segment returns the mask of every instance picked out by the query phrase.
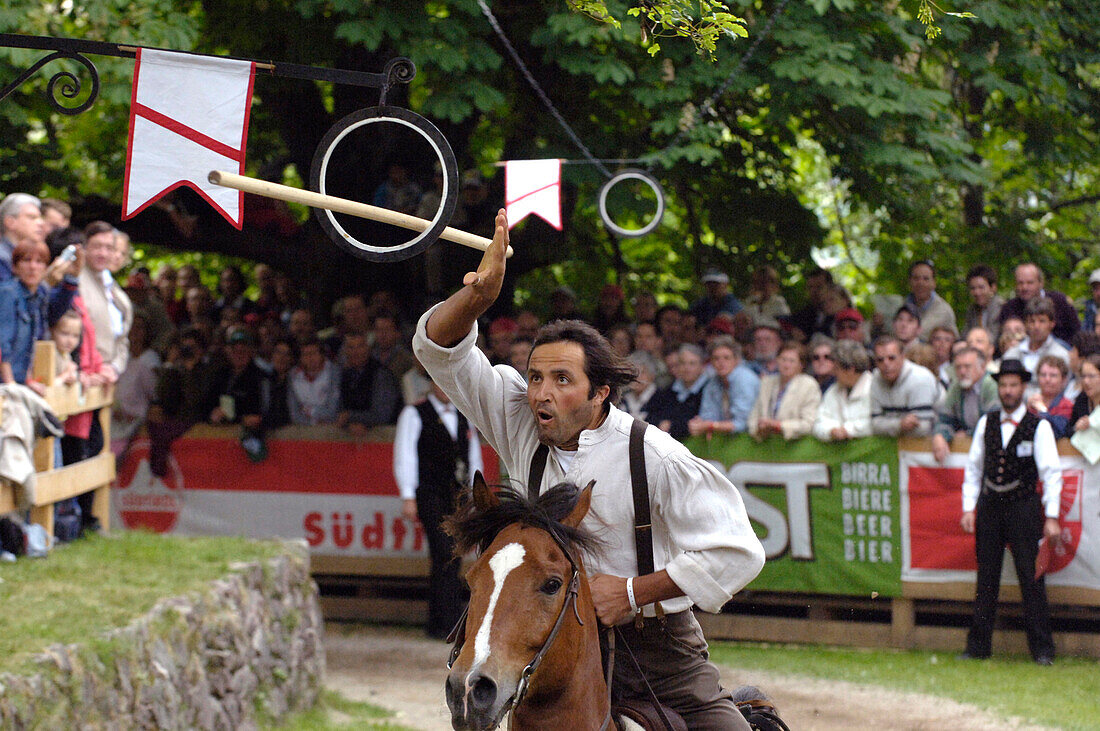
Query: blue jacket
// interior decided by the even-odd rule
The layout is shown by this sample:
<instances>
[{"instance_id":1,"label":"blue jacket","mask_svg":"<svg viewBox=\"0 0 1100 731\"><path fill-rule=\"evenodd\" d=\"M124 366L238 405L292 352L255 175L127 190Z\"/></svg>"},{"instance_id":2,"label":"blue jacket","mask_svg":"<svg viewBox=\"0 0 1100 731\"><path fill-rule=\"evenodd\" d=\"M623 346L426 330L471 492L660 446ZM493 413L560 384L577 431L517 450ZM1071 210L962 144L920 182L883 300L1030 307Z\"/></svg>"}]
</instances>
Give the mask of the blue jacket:
<instances>
[{"instance_id":1,"label":"blue jacket","mask_svg":"<svg viewBox=\"0 0 1100 731\"><path fill-rule=\"evenodd\" d=\"M9 363L16 383L24 384L32 365L35 341L46 337L48 330L70 307L79 287L75 279L67 275L62 283L51 289L42 283L32 294L20 280L12 279L0 284L0 362Z\"/></svg>"},{"instance_id":2,"label":"blue jacket","mask_svg":"<svg viewBox=\"0 0 1100 731\"><path fill-rule=\"evenodd\" d=\"M760 378L742 361L727 377L729 391L728 408L723 410L722 398L723 390L720 377L711 378L703 389L699 415L703 419L710 421L733 421L735 432L744 432L747 428L748 417L759 392Z\"/></svg>"},{"instance_id":3,"label":"blue jacket","mask_svg":"<svg viewBox=\"0 0 1100 731\"><path fill-rule=\"evenodd\" d=\"M14 244L7 238L0 237L0 283L7 281L13 278L12 265L12 256L14 248Z\"/></svg>"}]
</instances>

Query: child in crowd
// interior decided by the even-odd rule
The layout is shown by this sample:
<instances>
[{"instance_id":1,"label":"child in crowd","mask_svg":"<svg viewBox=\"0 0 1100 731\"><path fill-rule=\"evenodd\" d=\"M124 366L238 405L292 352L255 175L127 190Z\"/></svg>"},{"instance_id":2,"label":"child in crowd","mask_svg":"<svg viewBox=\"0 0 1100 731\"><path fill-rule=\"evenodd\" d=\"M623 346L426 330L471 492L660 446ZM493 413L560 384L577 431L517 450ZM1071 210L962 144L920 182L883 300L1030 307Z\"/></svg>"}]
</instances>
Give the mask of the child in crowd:
<instances>
[{"instance_id":1,"label":"child in crowd","mask_svg":"<svg viewBox=\"0 0 1100 731\"><path fill-rule=\"evenodd\" d=\"M81 341L83 326L79 312L69 309L51 326L51 338L57 351L54 383L69 384L77 382L81 375L77 360L77 349ZM81 510L76 497L55 504L55 537L62 541L71 541L79 535L82 523ZM69 447L81 455L85 450L87 433L81 438L79 425L75 422L83 414L70 417L66 420L64 437L56 443L55 467L70 463L66 458L70 456Z\"/></svg>"},{"instance_id":2,"label":"child in crowd","mask_svg":"<svg viewBox=\"0 0 1100 731\"><path fill-rule=\"evenodd\" d=\"M56 362L55 383L70 384L76 382L79 376L79 369L74 354L80 342L82 331L82 322L79 313L74 310L67 310L51 328L51 337L55 345L58 355Z\"/></svg>"}]
</instances>

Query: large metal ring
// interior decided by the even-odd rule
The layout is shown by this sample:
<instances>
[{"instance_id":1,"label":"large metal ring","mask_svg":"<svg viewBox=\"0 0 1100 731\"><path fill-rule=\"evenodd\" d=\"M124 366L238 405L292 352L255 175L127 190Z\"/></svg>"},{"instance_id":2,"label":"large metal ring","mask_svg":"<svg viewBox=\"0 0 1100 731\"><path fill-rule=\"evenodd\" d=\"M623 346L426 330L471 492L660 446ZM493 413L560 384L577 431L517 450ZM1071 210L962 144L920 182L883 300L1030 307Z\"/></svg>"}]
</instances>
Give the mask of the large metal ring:
<instances>
[{"instance_id":1,"label":"large metal ring","mask_svg":"<svg viewBox=\"0 0 1100 731\"><path fill-rule=\"evenodd\" d=\"M459 189L457 160L449 143L439 130L425 118L404 108L388 106L378 106L357 111L346 116L330 128L319 144L311 166L311 189L327 195L325 183L329 162L336 147L350 133L366 125L383 122L401 124L417 132L429 143L439 159L443 176L441 202L429 228L405 243L393 246L376 246L357 240L340 224L332 211L320 208L313 209L320 225L337 244L358 257L379 262L392 262L404 260L422 252L436 240L449 223L457 203Z\"/></svg>"},{"instance_id":2,"label":"large metal ring","mask_svg":"<svg viewBox=\"0 0 1100 731\"><path fill-rule=\"evenodd\" d=\"M632 238L644 236L650 233L658 227L662 220L665 208L665 201L662 187L655 177L640 169L625 169L615 175L602 186L599 193L599 210L602 221L607 228L618 236ZM606 201L610 189L616 185L627 180L640 180L648 185L656 195L657 207L655 214L651 221L639 229L626 229L617 225L611 218L607 212Z\"/></svg>"}]
</instances>

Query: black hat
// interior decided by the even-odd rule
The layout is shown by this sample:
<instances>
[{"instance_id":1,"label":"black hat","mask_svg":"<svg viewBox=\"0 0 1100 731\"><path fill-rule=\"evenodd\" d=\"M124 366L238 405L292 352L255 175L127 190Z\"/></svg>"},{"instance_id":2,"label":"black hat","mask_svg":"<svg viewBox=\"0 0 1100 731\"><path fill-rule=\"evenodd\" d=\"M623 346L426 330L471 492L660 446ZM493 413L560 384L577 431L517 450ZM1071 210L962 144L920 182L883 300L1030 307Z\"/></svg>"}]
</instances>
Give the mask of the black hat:
<instances>
[{"instance_id":1,"label":"black hat","mask_svg":"<svg viewBox=\"0 0 1100 731\"><path fill-rule=\"evenodd\" d=\"M914 318L920 323L922 318L920 312L915 305L909 302L905 302L895 313L893 318L896 319L902 312L906 312Z\"/></svg>"},{"instance_id":2,"label":"black hat","mask_svg":"<svg viewBox=\"0 0 1100 731\"><path fill-rule=\"evenodd\" d=\"M1016 375L1021 378L1023 382L1029 382L1032 376L1030 372L1026 369L1021 361L1017 359L1004 359L997 374L993 374L993 378L999 382L1001 376L1006 375Z\"/></svg>"}]
</instances>

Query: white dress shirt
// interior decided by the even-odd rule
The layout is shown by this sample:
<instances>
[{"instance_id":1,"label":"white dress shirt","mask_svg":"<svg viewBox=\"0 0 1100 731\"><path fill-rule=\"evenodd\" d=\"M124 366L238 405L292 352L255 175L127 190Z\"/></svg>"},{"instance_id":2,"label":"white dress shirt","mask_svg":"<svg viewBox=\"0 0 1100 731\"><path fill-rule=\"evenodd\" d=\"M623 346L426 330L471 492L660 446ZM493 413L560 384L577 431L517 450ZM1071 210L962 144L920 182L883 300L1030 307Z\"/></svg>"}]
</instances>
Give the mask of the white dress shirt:
<instances>
[{"instance_id":1,"label":"white dress shirt","mask_svg":"<svg viewBox=\"0 0 1100 731\"><path fill-rule=\"evenodd\" d=\"M1033 455L1037 466L1039 478L1043 484L1043 495L1042 500L1046 517L1058 519L1062 486L1062 470L1053 431L1048 421L1040 419L1034 438ZM984 469L985 432L988 414L982 416L977 424L967 460L962 488L964 512L974 511L978 500ZM1026 413L1026 405L1021 404L1015 411L1006 416L1001 411L1001 434L1002 446L1007 445L1016 430L1016 426Z\"/></svg>"},{"instance_id":2,"label":"white dress shirt","mask_svg":"<svg viewBox=\"0 0 1100 731\"><path fill-rule=\"evenodd\" d=\"M393 464L395 479L402 499L414 499L419 482L419 460L418 443L422 429L422 420L419 411L415 405L408 405L403 408L397 420L394 442ZM433 394L429 394L426 399L433 407L453 440L458 438L458 413L453 404L445 404ZM475 429L469 429L468 474L471 479L475 471L484 471L480 441Z\"/></svg>"},{"instance_id":3,"label":"white dress shirt","mask_svg":"<svg viewBox=\"0 0 1100 731\"><path fill-rule=\"evenodd\" d=\"M764 563L764 551L749 522L740 493L712 463L695 457L683 445L661 430L651 427L645 431L644 450L650 493L655 571L665 570L686 596L660 602L666 613L689 609L693 602L705 611L716 612L738 591L759 573ZM476 346L477 324L464 339L451 348L443 348L426 337L425 324L435 308L430 309L419 321L413 342L415 354L431 376L497 451L504 473L527 476L532 457L539 444L536 424L527 400L527 382L510 366L493 366ZM629 437L634 418L612 405L600 426L582 431L571 463L564 467L557 459L547 460L541 490L565 481L583 487L595 479L591 507L583 523L603 542L603 547L585 558L589 572L628 577L638 576L635 546L633 501L628 455ZM642 608L647 617L655 614L653 605Z\"/></svg>"}]
</instances>

